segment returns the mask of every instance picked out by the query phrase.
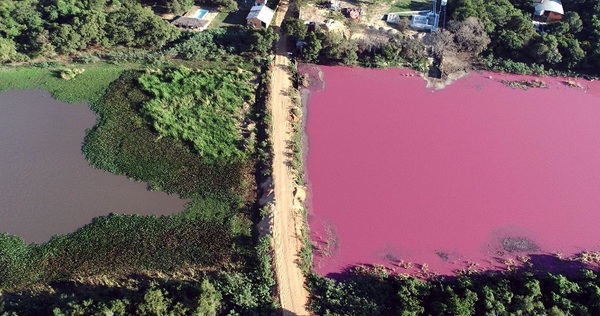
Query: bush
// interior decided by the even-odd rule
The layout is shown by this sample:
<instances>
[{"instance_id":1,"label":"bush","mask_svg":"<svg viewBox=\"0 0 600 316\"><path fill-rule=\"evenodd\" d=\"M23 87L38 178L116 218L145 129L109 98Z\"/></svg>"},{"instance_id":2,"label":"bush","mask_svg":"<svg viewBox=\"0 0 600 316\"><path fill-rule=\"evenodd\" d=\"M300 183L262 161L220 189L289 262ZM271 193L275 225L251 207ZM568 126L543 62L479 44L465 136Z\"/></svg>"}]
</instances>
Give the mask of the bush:
<instances>
[{"instance_id":1,"label":"bush","mask_svg":"<svg viewBox=\"0 0 600 316\"><path fill-rule=\"evenodd\" d=\"M140 111L143 104L151 98L141 90L137 82L140 74L135 72L128 72L108 88L109 93L99 104L92 104L92 108L99 116L98 125L88 132L82 150L93 166L117 174L121 174L147 182L151 188L177 194L189 198L199 195L203 197L210 197L225 201L237 201L237 196L244 196L246 188L242 183L246 182L247 173L251 170L251 162L243 161L217 166L205 164L202 157L193 151L189 145L170 137L162 137L152 129L152 123L147 121Z\"/></svg>"},{"instance_id":2,"label":"bush","mask_svg":"<svg viewBox=\"0 0 600 316\"><path fill-rule=\"evenodd\" d=\"M62 71L61 70L60 77L64 80L71 80L73 79L84 72L86 70L82 68L73 68L71 69L66 69Z\"/></svg>"},{"instance_id":3,"label":"bush","mask_svg":"<svg viewBox=\"0 0 600 316\"><path fill-rule=\"evenodd\" d=\"M190 70L181 66L180 68L168 70L163 73L148 73L140 77L139 81L142 87L153 95L153 99L144 103L143 110L152 118L154 128L162 135L191 143L206 163L227 164L245 159L248 155L241 147L242 140L241 125L245 117L248 106L254 103L254 88L249 81L255 78L248 72Z\"/></svg>"},{"instance_id":4,"label":"bush","mask_svg":"<svg viewBox=\"0 0 600 316\"><path fill-rule=\"evenodd\" d=\"M79 56L74 58L74 61L78 63L87 64L92 63L96 63L100 61L100 58L97 56L89 54L83 54Z\"/></svg>"},{"instance_id":5,"label":"bush","mask_svg":"<svg viewBox=\"0 0 600 316\"><path fill-rule=\"evenodd\" d=\"M164 58L164 53L160 52L156 52L141 50L137 50L131 49L129 50L118 50L112 51L102 54L102 58L103 58L110 62L115 64L126 63L140 63L149 65L153 65L162 62Z\"/></svg>"},{"instance_id":6,"label":"bush","mask_svg":"<svg viewBox=\"0 0 600 316\"><path fill-rule=\"evenodd\" d=\"M212 60L216 60L225 55L226 51L221 46L217 44L216 39L224 35L225 31L224 29L211 29L204 31L195 33L188 38L170 48L166 53L188 60L203 60L207 59Z\"/></svg>"}]
</instances>

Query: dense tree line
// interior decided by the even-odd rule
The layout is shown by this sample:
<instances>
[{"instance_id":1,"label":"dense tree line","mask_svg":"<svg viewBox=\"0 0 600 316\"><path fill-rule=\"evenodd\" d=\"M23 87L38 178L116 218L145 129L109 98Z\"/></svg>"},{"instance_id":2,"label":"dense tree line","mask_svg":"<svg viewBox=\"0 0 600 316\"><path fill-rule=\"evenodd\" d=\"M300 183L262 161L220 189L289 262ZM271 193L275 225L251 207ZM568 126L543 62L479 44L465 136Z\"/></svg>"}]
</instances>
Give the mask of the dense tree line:
<instances>
[{"instance_id":1,"label":"dense tree line","mask_svg":"<svg viewBox=\"0 0 600 316\"><path fill-rule=\"evenodd\" d=\"M562 21L543 26L538 31L534 27L532 20L534 3L515 0L457 0L448 3L448 14L449 22L446 29L436 31L422 41L400 34L392 35L376 29L366 29L361 39L352 40L336 32L323 32L318 28L313 32L308 32L304 22L296 18L289 18L284 21L281 29L293 39L303 41L302 56L307 62L354 64L372 67L383 67L405 64L418 68L427 55L425 47L431 47L443 73L450 72L468 67L473 62L478 62L487 67L497 70L526 73L569 72L600 73L600 4L594 0L563 0L565 14ZM398 28L406 28L403 23Z\"/></svg>"},{"instance_id":2,"label":"dense tree line","mask_svg":"<svg viewBox=\"0 0 600 316\"><path fill-rule=\"evenodd\" d=\"M496 273L423 281L408 277L392 276L381 270L354 270L345 281L338 281L313 275L308 278L311 289L311 308L318 315L497 315L600 315L600 279L597 272L583 270L576 276L549 273L543 274L534 274L530 272Z\"/></svg>"},{"instance_id":3,"label":"dense tree line","mask_svg":"<svg viewBox=\"0 0 600 316\"><path fill-rule=\"evenodd\" d=\"M80 278L76 281L61 281L31 289L4 290L0 308L0 315L69 315L73 316L110 315L190 315L205 316L228 315L273 315L275 311L270 288L274 285L274 278L270 264L270 247L268 239L264 238L259 240L254 257L250 258L250 265L254 268L244 273L229 271L223 271L208 273L200 273L196 276L170 274L167 278L141 273L114 278L105 276L101 277Z\"/></svg>"},{"instance_id":4,"label":"dense tree line","mask_svg":"<svg viewBox=\"0 0 600 316\"><path fill-rule=\"evenodd\" d=\"M178 37L179 31L156 15L149 7L143 6L134 0L89 0L85 1L69 0L4 0L0 5L0 62L15 61L22 61L32 57L53 57L59 54L71 54L77 51L94 48L108 48L116 46L156 48Z\"/></svg>"},{"instance_id":5,"label":"dense tree line","mask_svg":"<svg viewBox=\"0 0 600 316\"><path fill-rule=\"evenodd\" d=\"M388 67L402 64L417 67L427 56L425 45L419 40L399 34L391 35L384 31L373 29L368 30L362 38L357 40L349 39L347 35L336 32L326 32L318 29L309 32L307 26L301 19L293 18L287 18L282 25L282 30L291 40L295 44L297 40L303 43L299 53L304 61L313 63L332 64L358 65L370 67Z\"/></svg>"},{"instance_id":6,"label":"dense tree line","mask_svg":"<svg viewBox=\"0 0 600 316\"><path fill-rule=\"evenodd\" d=\"M489 46L483 55L491 59L501 59L529 64L535 63L541 65L547 70L552 69L564 71L579 71L595 73L600 72L600 4L594 0L568 0L562 1L565 12L563 19L559 22L542 27L539 32L535 30L532 21L533 3L514 0L498 0L494 1L472 0L449 1L449 14L451 19L462 21L474 17L483 23L485 31L491 40Z\"/></svg>"}]
</instances>

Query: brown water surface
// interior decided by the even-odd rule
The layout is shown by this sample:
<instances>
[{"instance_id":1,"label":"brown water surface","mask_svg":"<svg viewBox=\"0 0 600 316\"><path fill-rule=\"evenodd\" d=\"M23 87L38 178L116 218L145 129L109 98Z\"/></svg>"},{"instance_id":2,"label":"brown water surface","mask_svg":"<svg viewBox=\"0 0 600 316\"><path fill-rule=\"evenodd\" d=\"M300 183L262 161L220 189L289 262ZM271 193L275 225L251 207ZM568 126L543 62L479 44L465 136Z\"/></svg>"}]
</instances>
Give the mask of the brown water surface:
<instances>
[{"instance_id":1,"label":"brown water surface","mask_svg":"<svg viewBox=\"0 0 600 316\"><path fill-rule=\"evenodd\" d=\"M0 93L0 231L20 236L27 242L45 242L53 235L71 232L88 223L92 218L113 212L120 213L150 215L170 214L182 210L186 201L162 192L149 192L145 184L90 167L80 150L86 130L95 124L95 114L85 105L71 105L55 100L46 91L34 90L30 91L11 91Z\"/></svg>"}]
</instances>

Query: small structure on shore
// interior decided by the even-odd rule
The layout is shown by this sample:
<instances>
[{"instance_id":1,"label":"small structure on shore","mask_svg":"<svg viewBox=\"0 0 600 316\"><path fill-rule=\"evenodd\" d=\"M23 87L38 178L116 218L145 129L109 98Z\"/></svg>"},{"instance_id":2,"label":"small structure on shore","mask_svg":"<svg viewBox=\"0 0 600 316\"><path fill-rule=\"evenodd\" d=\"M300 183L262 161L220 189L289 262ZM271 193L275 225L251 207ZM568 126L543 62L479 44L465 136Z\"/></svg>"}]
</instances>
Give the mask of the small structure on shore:
<instances>
[{"instance_id":1,"label":"small structure on shore","mask_svg":"<svg viewBox=\"0 0 600 316\"><path fill-rule=\"evenodd\" d=\"M205 9L198 6L193 6L189 11L182 16L177 17L171 21L171 24L180 28L191 30L201 31L205 30L216 16L217 12L213 12L209 9Z\"/></svg>"},{"instance_id":2,"label":"small structure on shore","mask_svg":"<svg viewBox=\"0 0 600 316\"><path fill-rule=\"evenodd\" d=\"M562 18L564 14L564 10L562 4L560 0L539 0L539 2L535 4L534 22L549 24L552 23L559 22Z\"/></svg>"},{"instance_id":3,"label":"small structure on shore","mask_svg":"<svg viewBox=\"0 0 600 316\"><path fill-rule=\"evenodd\" d=\"M386 15L386 22L394 24L399 24L403 16L410 16L411 18L410 27L415 30L420 31L435 31L438 27L440 17L442 17L443 28L445 25L445 19L447 0L440 0L440 10L437 9L437 0L432 0L432 10L409 11L397 12L391 12Z\"/></svg>"},{"instance_id":4,"label":"small structure on shore","mask_svg":"<svg viewBox=\"0 0 600 316\"><path fill-rule=\"evenodd\" d=\"M255 29L263 27L266 28L270 25L274 15L274 11L265 5L263 4L253 5L246 19L247 21L247 25L254 27ZM266 1L263 2L266 4Z\"/></svg>"},{"instance_id":5,"label":"small structure on shore","mask_svg":"<svg viewBox=\"0 0 600 316\"><path fill-rule=\"evenodd\" d=\"M202 30L206 29L206 28L210 22L209 21L196 18L181 16L174 19L171 23L172 25L183 28L187 29L198 30Z\"/></svg>"},{"instance_id":6,"label":"small structure on shore","mask_svg":"<svg viewBox=\"0 0 600 316\"><path fill-rule=\"evenodd\" d=\"M437 29L438 25L439 18L439 14L432 11L430 11L424 14L414 15L413 14L410 25L412 29L418 30L422 30L433 31Z\"/></svg>"}]
</instances>

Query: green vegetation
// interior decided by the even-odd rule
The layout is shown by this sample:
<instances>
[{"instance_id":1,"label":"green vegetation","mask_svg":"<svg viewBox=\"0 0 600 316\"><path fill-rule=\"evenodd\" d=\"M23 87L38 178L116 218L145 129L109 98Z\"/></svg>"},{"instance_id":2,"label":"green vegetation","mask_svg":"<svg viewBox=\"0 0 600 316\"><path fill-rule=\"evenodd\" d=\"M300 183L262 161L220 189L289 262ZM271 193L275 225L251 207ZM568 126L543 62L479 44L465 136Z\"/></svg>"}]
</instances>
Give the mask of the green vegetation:
<instances>
[{"instance_id":1,"label":"green vegetation","mask_svg":"<svg viewBox=\"0 0 600 316\"><path fill-rule=\"evenodd\" d=\"M154 130L152 116L144 114L143 106L152 100L139 84L140 71L128 71L118 80L111 84L106 95L91 106L99 115L99 124L87 134L83 150L90 162L99 168L148 182L149 187L191 198L184 212L168 216L150 216L110 215L97 218L74 233L54 237L48 243L27 245L18 237L0 235L0 286L8 298L0 311L30 314L49 314L90 315L109 310L119 314L128 313L153 315L159 311L180 314L202 311L208 315L227 313L250 315L271 314L273 310L272 287L274 283L270 262L270 250L268 239L262 238L255 250L251 225L255 215L251 210L255 199L253 192L254 163L252 146L245 149L244 156L236 161L208 162L191 144L172 137L163 137ZM152 277L159 285L137 284L134 291L124 285L95 288L94 280L119 279L128 285L141 277L156 275L172 275L168 280ZM250 74L221 71L222 75L235 77L249 92L253 92ZM221 271L207 278L184 278L187 274L214 270ZM173 89L183 91L184 81L170 84ZM190 71L179 68L163 72ZM58 287L48 290L50 281ZM210 72L197 72L200 78Z\"/></svg>"},{"instance_id":2,"label":"green vegetation","mask_svg":"<svg viewBox=\"0 0 600 316\"><path fill-rule=\"evenodd\" d=\"M303 148L303 136L304 132L303 113L302 103L300 97L300 92L296 87L300 86L297 64L294 62L290 62L289 69L294 87L290 87L287 93L290 97L292 104L290 111L290 115L292 119L291 125L292 129L291 141L289 145L291 152L292 152L290 164L294 174L294 179L297 185L304 185L305 183L304 179Z\"/></svg>"},{"instance_id":3,"label":"green vegetation","mask_svg":"<svg viewBox=\"0 0 600 316\"><path fill-rule=\"evenodd\" d=\"M249 105L254 103L254 90L249 81L254 77L251 73L243 71L239 72L227 71L195 71L181 67L175 70L151 72L140 77L141 86L153 95L153 99L144 103L142 110L152 118L154 128L163 136L169 136L179 140L192 142L194 149L205 159L209 162L222 163L232 163L244 158L244 150L242 142L242 137L239 127L245 119L245 114Z\"/></svg>"},{"instance_id":4,"label":"green vegetation","mask_svg":"<svg viewBox=\"0 0 600 316\"><path fill-rule=\"evenodd\" d=\"M191 9L194 4L194 0L162 0L163 5L166 9L167 11L172 13L181 15L187 12L187 11Z\"/></svg>"},{"instance_id":5,"label":"green vegetation","mask_svg":"<svg viewBox=\"0 0 600 316\"><path fill-rule=\"evenodd\" d=\"M139 73L127 73L118 81L111 85L110 92L101 103L92 105L92 109L101 116L98 125L88 134L83 149L86 156L94 167L148 182L151 188L190 197L199 196L216 198L233 203L239 203L240 197L247 195L243 183L248 183L252 166L251 162L241 161L229 165L213 166L203 163L203 157L199 155L189 146L171 137L163 137L153 130L153 125L141 111L143 104L151 98L141 90L137 81Z\"/></svg>"},{"instance_id":6,"label":"green vegetation","mask_svg":"<svg viewBox=\"0 0 600 316\"><path fill-rule=\"evenodd\" d=\"M222 308L221 303L222 296L218 288L222 277L217 275L200 275L197 281L191 278L187 278L181 281L167 278L160 278L139 275L128 279L119 279L107 278L92 280L88 283L74 282L53 284L40 289L10 293L3 296L3 304L0 309L5 315L65 315L191 315L215 315ZM115 297L115 293L126 293L127 298ZM29 304L18 304L26 300Z\"/></svg>"},{"instance_id":7,"label":"green vegetation","mask_svg":"<svg viewBox=\"0 0 600 316\"><path fill-rule=\"evenodd\" d=\"M417 68L427 56L424 44L419 40L400 34L390 36L386 34L382 35L378 30L368 30L365 39L355 40L349 39L336 32L325 32L319 29L314 32L307 32L303 21L296 18L285 18L281 30L295 41L300 39L306 43L303 47L301 56L304 61L325 64L359 65L369 67L386 67L404 65Z\"/></svg>"},{"instance_id":8,"label":"green vegetation","mask_svg":"<svg viewBox=\"0 0 600 316\"><path fill-rule=\"evenodd\" d=\"M26 245L19 238L2 235L2 253L11 254L3 257L0 270L4 274L0 281L2 287L16 287L34 283L68 279L97 274L112 274L121 275L145 270L172 271L188 266L199 267L217 267L229 262L233 251L233 238L250 237L250 232L233 228L237 213L253 203L253 198L249 191L252 174L252 161L241 161L225 165L213 166L202 163L202 157L185 144L170 137L162 137L152 130L152 125L140 111L142 104L150 99L137 85L138 73L130 72L112 84L106 97L92 106L100 116L99 124L87 135L83 151L94 166L141 180L147 181L152 188L159 189L193 199L183 213L162 217L113 215L97 218L90 224L71 234L54 237L49 243Z\"/></svg>"},{"instance_id":9,"label":"green vegetation","mask_svg":"<svg viewBox=\"0 0 600 316\"><path fill-rule=\"evenodd\" d=\"M218 13L216 17L209 26L209 28L227 28L234 27L238 25L244 25L246 22L246 18L250 9L255 2L240 0L236 1L237 10L229 11L225 10Z\"/></svg>"},{"instance_id":10,"label":"green vegetation","mask_svg":"<svg viewBox=\"0 0 600 316\"><path fill-rule=\"evenodd\" d=\"M33 0L4 0L0 8L0 62L23 61L33 58L42 57L52 58L58 55L65 55L92 48L109 48L117 46L153 48L160 47L179 36L178 30L152 12L148 7L144 7L134 0L115 1L111 0L81 1L70 0L66 1L58 0L39 1Z\"/></svg>"},{"instance_id":11,"label":"green vegetation","mask_svg":"<svg viewBox=\"0 0 600 316\"><path fill-rule=\"evenodd\" d=\"M271 173L272 149L268 140L270 116L266 108L268 76L258 74L270 61L262 59L272 48L277 37L273 30L250 31L225 18L230 27L199 32L181 32L154 13L184 13L194 2L187 0L124 0L64 1L7 0L0 3L0 62L12 65L0 69L0 90L43 88L58 99L73 103L87 101L98 116L98 123L86 136L83 152L94 167L148 183L149 188L179 195L190 200L183 212L167 216L108 215L99 217L73 233L53 237L48 243L27 245L18 237L0 234L0 289L3 297L0 314L61 315L180 315L272 315L274 310L270 236L257 238L253 224L260 219L256 203L256 181L264 181ZM200 2L220 6L222 11L235 10L238 4L231 0ZM245 12L233 12L242 17L238 22L245 24ZM155 68L144 73L140 70L149 66Z\"/></svg>"},{"instance_id":12,"label":"green vegetation","mask_svg":"<svg viewBox=\"0 0 600 316\"><path fill-rule=\"evenodd\" d=\"M498 58L531 64L535 67L543 66L547 70L570 71L598 73L600 67L600 14L600 7L595 0L570 0L562 2L565 12L565 16L560 22L551 24L543 27L541 32L535 32L531 17L533 10L533 3L511 0L491 2L476 0L461 0L447 3L451 19L463 21L469 18L478 18L483 24L485 30L491 41L489 46L482 56L487 56L492 60ZM508 70L515 70L510 64L505 62ZM497 67L503 63L496 63Z\"/></svg>"},{"instance_id":13,"label":"green vegetation","mask_svg":"<svg viewBox=\"0 0 600 316\"><path fill-rule=\"evenodd\" d=\"M448 2L448 18L447 29L435 31L432 37L426 40L428 46L432 48L432 53L428 54L423 41L402 34L390 35L375 29L360 28L363 35L360 39L347 39L334 32L324 32L320 30L306 34L303 22L295 18L287 18L281 29L289 36L305 42L301 55L304 61L331 64L360 65L370 67L386 67L403 65L426 71L426 58L430 56L435 58L434 66L438 67L442 75L467 69L473 64L494 70L524 73L577 75L586 74L600 74L600 5L594 0L570 0L562 2L566 13L561 21L542 26L536 31L532 19L534 3L514 0L491 1L473 0L461 0ZM395 2L391 11L429 9L430 2L400 0ZM396 27L401 31L408 28L409 20L404 18ZM388 0L358 1L367 5L375 5ZM352 22L345 22L353 28Z\"/></svg>"},{"instance_id":14,"label":"green vegetation","mask_svg":"<svg viewBox=\"0 0 600 316\"><path fill-rule=\"evenodd\" d=\"M576 276L570 276L548 273L537 275L527 272L517 272L501 274L486 274L463 277L422 281L413 278L389 275L384 270L376 268L371 270L359 269L351 272L351 278L340 282L312 275L308 278L311 289L311 307L317 315L541 315L598 315L600 311L600 280L597 273L584 269Z\"/></svg>"},{"instance_id":15,"label":"green vegetation","mask_svg":"<svg viewBox=\"0 0 600 316\"><path fill-rule=\"evenodd\" d=\"M11 89L26 89L41 88L50 92L55 98L66 102L73 103L91 101L92 103L97 101L101 98L109 84L118 78L124 68L110 65L81 65L80 67L87 70L72 80L66 81L60 78L60 74L66 67L45 63L39 66L44 66L49 68L35 67L0 68L0 91Z\"/></svg>"},{"instance_id":16,"label":"green vegetation","mask_svg":"<svg viewBox=\"0 0 600 316\"><path fill-rule=\"evenodd\" d=\"M29 289L4 292L0 312L4 315L84 315L260 315L273 315L275 310L271 297L271 287L274 283L270 260L270 250L268 239L264 238L259 240L255 253L258 255L250 262L257 270L246 273L232 272L199 272L189 269L182 272L166 274L162 273L142 274L138 273L122 277L103 276L81 277L74 281L55 282Z\"/></svg>"},{"instance_id":17,"label":"green vegetation","mask_svg":"<svg viewBox=\"0 0 600 316\"><path fill-rule=\"evenodd\" d=\"M392 2L392 6L390 12L414 11L419 10L428 10L432 8L432 4L431 1L421 0L397 0Z\"/></svg>"},{"instance_id":18,"label":"green vegetation","mask_svg":"<svg viewBox=\"0 0 600 316\"><path fill-rule=\"evenodd\" d=\"M0 261L0 288L17 288L29 284L72 279L96 275L125 275L129 273L145 271L158 271L173 272L186 265L201 266L218 266L227 262L231 253L231 238L225 225L197 220L186 220L180 216L160 217L142 216L110 215L94 219L91 223L71 234L55 237L46 243L25 245L19 237L0 235L0 246L4 255Z\"/></svg>"}]
</instances>

